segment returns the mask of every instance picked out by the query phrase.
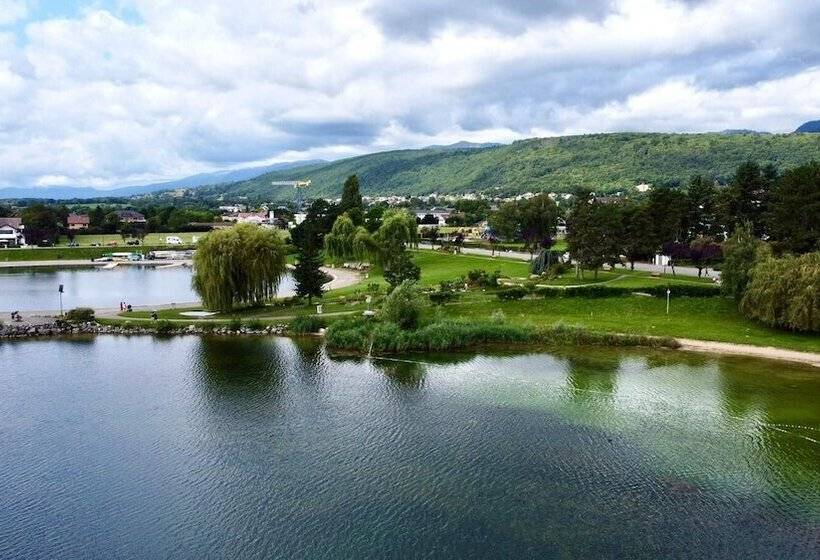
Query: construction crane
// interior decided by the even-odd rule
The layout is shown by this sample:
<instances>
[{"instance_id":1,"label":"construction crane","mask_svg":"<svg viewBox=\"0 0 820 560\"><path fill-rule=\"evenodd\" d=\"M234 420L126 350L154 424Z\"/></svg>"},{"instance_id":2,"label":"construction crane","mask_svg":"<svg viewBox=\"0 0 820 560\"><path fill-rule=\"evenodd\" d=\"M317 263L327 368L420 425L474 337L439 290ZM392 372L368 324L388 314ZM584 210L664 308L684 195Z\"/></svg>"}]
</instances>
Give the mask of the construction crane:
<instances>
[{"instance_id":1,"label":"construction crane","mask_svg":"<svg viewBox=\"0 0 820 560\"><path fill-rule=\"evenodd\" d=\"M295 190L295 195L294 200L297 211L301 210L304 202L304 190L311 186L311 180L307 180L305 181L273 181L270 185L277 186L282 186L293 187Z\"/></svg>"}]
</instances>

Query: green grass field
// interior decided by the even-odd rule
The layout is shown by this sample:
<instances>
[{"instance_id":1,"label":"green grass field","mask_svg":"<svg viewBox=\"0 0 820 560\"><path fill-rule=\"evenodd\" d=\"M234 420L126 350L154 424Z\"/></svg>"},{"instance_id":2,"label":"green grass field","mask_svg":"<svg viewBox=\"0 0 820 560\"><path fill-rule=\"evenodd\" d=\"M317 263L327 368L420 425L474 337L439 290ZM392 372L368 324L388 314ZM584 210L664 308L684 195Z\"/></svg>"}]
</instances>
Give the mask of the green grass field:
<instances>
[{"instance_id":1,"label":"green grass field","mask_svg":"<svg viewBox=\"0 0 820 560\"><path fill-rule=\"evenodd\" d=\"M145 253L152 250L166 250L173 247L165 246L142 246L134 247L125 246L121 247L78 247L72 248L64 247L42 248L28 248L0 249L0 262L51 261L55 261L55 265L59 265L59 261L78 260L91 260L112 252L135 252ZM184 246L174 246L173 249L189 249L193 247Z\"/></svg>"},{"instance_id":2,"label":"green grass field","mask_svg":"<svg viewBox=\"0 0 820 560\"><path fill-rule=\"evenodd\" d=\"M193 239L197 238L201 239L207 232L179 232L175 233L151 233L147 234L141 245L152 246L161 246L166 245L166 237L174 236L179 237L183 244L189 245L194 243ZM79 234L75 236L74 241L78 243L80 247L90 247L92 244L97 243L104 245L108 243L117 243L117 246L126 246L125 241L120 234ZM57 246L60 247L67 247L69 243L69 239L65 236L62 236Z\"/></svg>"},{"instance_id":3,"label":"green grass field","mask_svg":"<svg viewBox=\"0 0 820 560\"><path fill-rule=\"evenodd\" d=\"M820 353L820 337L809 334L798 334L769 328L745 319L731 300L721 297L672 297L670 315L666 315L665 298L631 295L601 298L545 298L532 297L521 300L501 302L492 291L469 291L454 302L439 308L430 306L425 312L429 318L438 313L448 318L486 321L499 311L511 324L524 324L544 327L559 324L582 327L596 331L687 338L786 348ZM444 280L456 280L472 269L497 270L509 278L523 280L529 275L528 263L506 259L466 255L450 255L429 251L416 251L412 254L422 270L421 284L429 288ZM385 284L378 270L373 270L370 278L352 286L327 292L322 301L324 314L329 320L350 314L359 314L368 306L360 300L368 290L368 284L375 283L380 286L380 293L371 307L378 309ZM288 305L273 305L212 316L208 320L225 322L234 317L258 319L266 323L286 322L296 316L316 314L315 304L296 303ZM658 279L645 272L619 270L611 272L599 272L598 282L639 290L659 283L675 285L710 283L708 279L666 276ZM196 319L179 315L190 308L159 311L160 318L179 322L194 323ZM148 320L150 313L134 312L122 317L138 320ZM574 273L550 283L564 286L575 281ZM592 274L587 273L585 281L592 282Z\"/></svg>"}]
</instances>

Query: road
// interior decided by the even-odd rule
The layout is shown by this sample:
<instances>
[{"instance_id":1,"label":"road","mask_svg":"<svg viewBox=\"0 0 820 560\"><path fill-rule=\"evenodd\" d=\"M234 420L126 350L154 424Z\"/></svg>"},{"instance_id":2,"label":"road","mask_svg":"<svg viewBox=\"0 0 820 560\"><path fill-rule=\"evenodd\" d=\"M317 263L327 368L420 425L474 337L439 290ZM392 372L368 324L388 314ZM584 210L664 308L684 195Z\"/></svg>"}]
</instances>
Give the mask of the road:
<instances>
[{"instance_id":1,"label":"road","mask_svg":"<svg viewBox=\"0 0 820 560\"><path fill-rule=\"evenodd\" d=\"M658 273L662 274L666 273L671 274L671 267L663 267L654 265L650 263L635 262L635 270ZM529 253L512 251L496 251L494 256L526 261L530 261L531 257ZM698 277L698 272L696 268L683 266L675 266L675 275L694 277ZM462 253L489 257L493 256L492 252L487 249L462 247ZM709 270L709 274L704 274L705 277L714 278L720 278L720 272ZM419 249L433 250L432 246L428 244L419 244ZM628 266L623 269L629 270Z\"/></svg>"}]
</instances>

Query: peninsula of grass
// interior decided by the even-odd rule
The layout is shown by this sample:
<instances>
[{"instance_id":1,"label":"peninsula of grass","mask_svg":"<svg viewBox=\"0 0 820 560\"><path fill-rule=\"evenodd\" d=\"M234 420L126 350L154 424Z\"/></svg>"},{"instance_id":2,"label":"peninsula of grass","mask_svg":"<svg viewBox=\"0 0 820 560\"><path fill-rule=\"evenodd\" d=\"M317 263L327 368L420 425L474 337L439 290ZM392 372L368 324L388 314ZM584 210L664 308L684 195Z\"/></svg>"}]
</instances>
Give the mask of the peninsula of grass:
<instances>
[{"instance_id":1,"label":"peninsula of grass","mask_svg":"<svg viewBox=\"0 0 820 560\"><path fill-rule=\"evenodd\" d=\"M612 295L598 294L594 297L545 297L536 291L522 299L502 302L496 295L497 290L476 288L460 294L454 301L441 306L428 306L421 315L426 324L434 323L436 319L473 324L487 323L494 314L505 317L504 325L535 330L572 327L598 334L616 334L640 337L670 337L775 347L810 352L820 352L820 338L816 334L798 333L770 328L742 317L733 301L717 294L710 279L666 275L658 277L645 272L620 269L599 272L598 283L588 271L583 280L576 279L574 272L552 280L530 280L528 263L509 259L467 255L449 255L433 251L417 251L412 255L421 268L420 286L426 290L435 289L441 281L459 281L472 270L500 271L505 282L570 290L578 284L618 289ZM267 324L287 324L299 317L317 317L316 304L321 302L323 309L322 317L331 327L336 320L359 318L366 309L378 310L387 288L379 271L375 269L358 284L325 293L322 300L311 303L292 299L276 301L264 306L242 309L201 318L185 316L185 312L203 310L197 307L158 310L159 318L181 325L206 323L227 324L232 321L257 319ZM137 322L150 321L150 312L134 312L115 318L112 322L132 321ZM665 286L672 290L669 313L666 313L666 298L659 294ZM691 286L707 293L696 296L684 295ZM366 295L371 295L372 303L368 306L365 302Z\"/></svg>"}]
</instances>

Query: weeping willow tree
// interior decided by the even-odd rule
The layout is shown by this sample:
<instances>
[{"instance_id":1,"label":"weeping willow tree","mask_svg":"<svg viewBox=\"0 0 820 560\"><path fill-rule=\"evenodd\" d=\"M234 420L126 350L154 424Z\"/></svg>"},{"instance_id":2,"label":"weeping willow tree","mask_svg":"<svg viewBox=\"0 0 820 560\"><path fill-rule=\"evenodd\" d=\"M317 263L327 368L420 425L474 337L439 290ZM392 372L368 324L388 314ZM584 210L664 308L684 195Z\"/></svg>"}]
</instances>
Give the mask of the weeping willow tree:
<instances>
[{"instance_id":1,"label":"weeping willow tree","mask_svg":"<svg viewBox=\"0 0 820 560\"><path fill-rule=\"evenodd\" d=\"M373 241L368 231L363 226L356 226L347 213L343 213L335 221L329 233L325 235L324 240L325 251L331 260L338 263L348 260L355 260L359 262L366 260L373 250Z\"/></svg>"},{"instance_id":2,"label":"weeping willow tree","mask_svg":"<svg viewBox=\"0 0 820 560\"><path fill-rule=\"evenodd\" d=\"M198 293L205 307L210 310L229 311L238 305L249 305L260 304L275 296L286 267L284 245L275 231L265 229L249 224L241 224L229 229L214 231L199 242L194 257L195 272L192 282L194 290Z\"/></svg>"}]
</instances>

